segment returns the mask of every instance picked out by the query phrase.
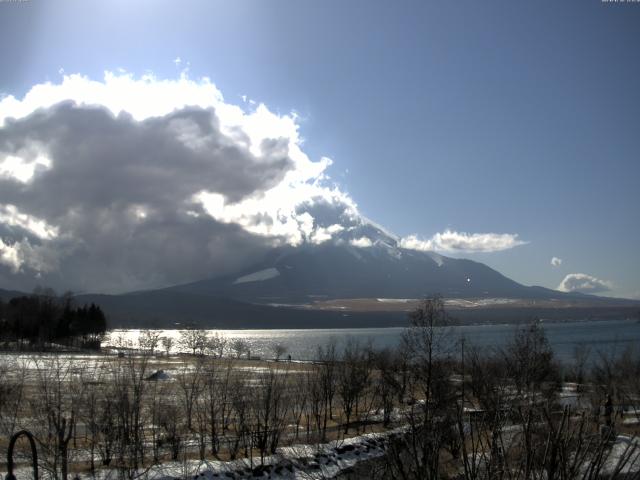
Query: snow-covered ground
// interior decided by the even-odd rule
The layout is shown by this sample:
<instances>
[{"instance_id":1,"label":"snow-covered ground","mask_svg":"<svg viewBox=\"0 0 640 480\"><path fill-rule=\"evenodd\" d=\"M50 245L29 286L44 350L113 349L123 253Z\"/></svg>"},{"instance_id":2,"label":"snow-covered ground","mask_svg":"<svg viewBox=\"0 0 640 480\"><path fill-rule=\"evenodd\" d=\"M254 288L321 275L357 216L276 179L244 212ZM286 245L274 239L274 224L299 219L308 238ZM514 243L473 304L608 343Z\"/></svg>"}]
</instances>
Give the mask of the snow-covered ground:
<instances>
[{"instance_id":1,"label":"snow-covered ground","mask_svg":"<svg viewBox=\"0 0 640 480\"><path fill-rule=\"evenodd\" d=\"M275 268L268 268L237 278L232 284L240 284L245 283L258 282L268 280L276 277L280 275L280 272Z\"/></svg>"},{"instance_id":2,"label":"snow-covered ground","mask_svg":"<svg viewBox=\"0 0 640 480\"><path fill-rule=\"evenodd\" d=\"M403 303L418 302L419 300L420 299L402 298L377 298L376 301L382 303Z\"/></svg>"},{"instance_id":3,"label":"snow-covered ground","mask_svg":"<svg viewBox=\"0 0 640 480\"><path fill-rule=\"evenodd\" d=\"M619 473L627 474L640 472L640 442L638 438L634 438L627 435L618 435L612 447L609 455L603 467L603 474L610 474L619 469Z\"/></svg>"},{"instance_id":4,"label":"snow-covered ground","mask_svg":"<svg viewBox=\"0 0 640 480\"><path fill-rule=\"evenodd\" d=\"M399 433L399 429L381 433L371 433L318 445L296 445L279 448L276 454L265 458L264 464L260 466L260 459L254 457L253 463L248 459L229 461L203 461L167 462L140 473L137 478L145 480L175 480L198 479L206 480L221 479L233 480L258 479L320 480L333 478L340 473L362 461L369 460L383 455L389 436ZM96 480L115 480L120 475L114 470L102 470L95 476ZM22 468L16 472L18 480L25 480L31 477L30 469ZM87 475L80 475L81 480L90 477Z\"/></svg>"},{"instance_id":5,"label":"snow-covered ground","mask_svg":"<svg viewBox=\"0 0 640 480\"><path fill-rule=\"evenodd\" d=\"M446 306L464 308L472 308L489 306L506 305L513 304L521 301L517 299L502 298L464 299L450 298L452 299L445 299L444 303Z\"/></svg>"}]
</instances>

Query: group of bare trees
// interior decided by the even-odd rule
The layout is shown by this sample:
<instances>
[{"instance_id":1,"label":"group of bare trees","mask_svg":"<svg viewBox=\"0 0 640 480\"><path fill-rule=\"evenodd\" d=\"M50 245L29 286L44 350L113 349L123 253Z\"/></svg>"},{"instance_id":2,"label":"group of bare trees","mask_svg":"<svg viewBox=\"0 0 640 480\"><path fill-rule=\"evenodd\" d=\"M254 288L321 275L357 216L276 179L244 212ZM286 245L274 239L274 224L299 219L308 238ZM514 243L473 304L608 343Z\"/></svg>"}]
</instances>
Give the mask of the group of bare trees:
<instances>
[{"instance_id":1,"label":"group of bare trees","mask_svg":"<svg viewBox=\"0 0 640 480\"><path fill-rule=\"evenodd\" d=\"M236 338L231 340L218 333L212 334L205 330L193 329L187 329L179 331L179 336L175 339L171 336L162 336L159 331L149 330L142 330L139 335L137 343L139 348L147 353L153 354L162 351L167 355L178 352L189 353L194 356L207 356L217 358L221 358L226 355L232 355L237 358L250 357L250 344L243 338ZM280 344L275 344L273 348L274 359L278 360L286 352L286 348ZM116 347L128 346L133 347L126 339L118 337L112 340Z\"/></svg>"},{"instance_id":2,"label":"group of bare trees","mask_svg":"<svg viewBox=\"0 0 640 480\"><path fill-rule=\"evenodd\" d=\"M374 430L390 429L384 458L370 466L369 478L428 479L451 477L470 479L595 479L640 470L640 458L632 427L626 427L622 415L640 417L634 408L640 405L640 355L630 349L619 355L596 354L587 360L580 350L573 365L559 366L539 323L520 327L506 347L480 351L454 337L441 299L432 299L414 312L399 348L379 350L354 340L318 346L315 363L249 362L248 345L193 330L184 332L176 342L180 350L189 354L167 359L174 342L154 332L141 332L138 349L119 356L94 356L79 362L74 356L45 355L0 365L0 434L6 436L25 427L37 438L42 470L52 478L68 480L71 470L94 474L105 467L117 473L120 479L132 479L161 462L175 461L187 467L192 460L249 458L260 465L283 444L320 443ZM609 394L615 407L612 421L604 425L599 406ZM563 382L580 380L573 402L562 402ZM628 434L628 446L612 457L616 434ZM275 361L284 353L274 350Z\"/></svg>"},{"instance_id":3,"label":"group of bare trees","mask_svg":"<svg viewBox=\"0 0 640 480\"><path fill-rule=\"evenodd\" d=\"M303 364L284 362L249 362L237 359L233 348L227 351L230 355L220 359L218 350L201 349L205 335L189 332L181 337L182 348L189 346L190 355L175 356L166 372L166 355L158 355L162 337L153 332L141 332L138 348L122 355L95 356L80 361L72 355L46 355L24 358L13 365L3 365L0 393L0 417L3 436L23 428L33 431L38 443L42 471L57 479L70 479L70 465L93 475L103 467L118 472L120 478L133 478L142 471L164 461L185 462L190 459L255 457L260 464L283 443L304 442L311 443L322 442L365 430L377 412L390 409L398 395L389 360L370 346L351 341L340 350L335 342L317 349L318 362ZM389 369L386 376L376 375L377 364Z\"/></svg>"},{"instance_id":4,"label":"group of bare trees","mask_svg":"<svg viewBox=\"0 0 640 480\"><path fill-rule=\"evenodd\" d=\"M636 437L640 418L635 411L640 402L639 378L640 368L640 352L630 347L621 354L599 354L589 362L583 348L577 349L574 364L562 366L556 361L541 325L536 322L519 327L506 347L483 350L465 347L465 342L452 338L447 326L449 322L441 299L428 301L414 313L404 341L409 363L408 390L415 397L401 413L406 430L391 438L384 461L375 464L373 476L394 479L415 479L462 478L466 480L487 479L553 479L640 478L640 446ZM616 409L617 422L603 417L601 405L607 396ZM635 417L629 426L623 422L623 415ZM564 383L578 379L582 384Z\"/></svg>"},{"instance_id":5,"label":"group of bare trees","mask_svg":"<svg viewBox=\"0 0 640 480\"><path fill-rule=\"evenodd\" d=\"M333 346L326 353L326 363L305 366L293 372L293 364L280 362L252 367L231 357L221 359L199 354L182 358L179 366L158 377L158 359L149 353L96 357L87 362L75 361L72 356L51 355L31 358L18 364L3 367L0 394L0 417L3 436L24 428L33 432L38 444L42 471L57 479L69 479L70 465L94 475L102 467L118 472L120 478L134 478L152 465L166 461L186 462L191 459L254 457L261 463L285 441L291 443L298 440L306 424L306 440L313 442L326 438L328 428L336 415L337 403L334 396L363 409L362 389L352 389L344 399L338 386L352 366L342 365ZM311 391L316 392L317 404L311 398ZM347 419L354 421L351 412ZM354 361L362 361L361 354ZM295 430L287 427L295 423Z\"/></svg>"}]
</instances>

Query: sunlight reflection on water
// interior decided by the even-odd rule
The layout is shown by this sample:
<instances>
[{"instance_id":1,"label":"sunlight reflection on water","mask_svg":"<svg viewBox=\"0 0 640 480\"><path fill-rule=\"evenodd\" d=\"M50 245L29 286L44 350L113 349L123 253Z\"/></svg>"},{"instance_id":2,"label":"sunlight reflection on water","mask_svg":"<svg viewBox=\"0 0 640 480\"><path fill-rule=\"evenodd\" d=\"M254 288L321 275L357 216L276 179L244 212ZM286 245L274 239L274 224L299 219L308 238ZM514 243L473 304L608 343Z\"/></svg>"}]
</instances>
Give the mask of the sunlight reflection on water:
<instances>
[{"instance_id":1,"label":"sunlight reflection on water","mask_svg":"<svg viewBox=\"0 0 640 480\"><path fill-rule=\"evenodd\" d=\"M395 347L401 339L404 328L350 328L348 329L275 329L253 330L207 330L212 335L219 334L230 340L242 338L249 344L251 355L267 358L272 356L272 346L278 343L284 346L293 359L304 360L315 360L318 346L325 346L334 340L339 348L350 338L371 343L378 348ZM630 345L640 345L640 323L634 320L609 320L611 321L551 322L543 324L550 343L559 359L563 361L571 361L575 347L579 344L584 344L590 347L592 354L621 352ZM451 327L451 336L453 344L463 336L467 345L486 349L504 347L512 338L517 325L470 325L466 326ZM133 346L137 346L137 340L140 330L132 329L110 331L110 343L119 337L126 339ZM173 337L176 345L180 335L180 330L157 330L161 336Z\"/></svg>"}]
</instances>

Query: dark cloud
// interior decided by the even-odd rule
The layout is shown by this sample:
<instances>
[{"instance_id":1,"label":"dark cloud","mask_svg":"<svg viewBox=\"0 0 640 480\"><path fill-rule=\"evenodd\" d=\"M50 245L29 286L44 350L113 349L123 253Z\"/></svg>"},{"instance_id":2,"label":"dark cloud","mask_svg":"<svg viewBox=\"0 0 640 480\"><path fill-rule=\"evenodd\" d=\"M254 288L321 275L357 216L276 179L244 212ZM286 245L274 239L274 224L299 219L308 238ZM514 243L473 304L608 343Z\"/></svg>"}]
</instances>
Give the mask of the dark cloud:
<instances>
[{"instance_id":1,"label":"dark cloud","mask_svg":"<svg viewBox=\"0 0 640 480\"><path fill-rule=\"evenodd\" d=\"M251 235L237 225L215 222L192 197L203 190L222 194L230 204L267 190L280 182L294 164L288 155L288 139L274 139L262 142L259 155L254 155L245 144L222 133L214 109L184 108L164 116L137 121L127 114L114 115L104 108L79 106L69 101L45 109L41 109L20 120L8 120L0 131L0 157L17 156L29 162L42 155L50 160L50 168L40 168L27 183L5 175L0 178L0 205L11 205L21 216L56 227L57 236L44 239L14 222L0 222L3 242L18 251L21 262L19 271L10 277L13 283L22 285L34 281L60 288L83 290L117 291L173 284L223 273L254 260L269 246L265 238ZM33 262L34 248L48 261Z\"/></svg>"},{"instance_id":2,"label":"dark cloud","mask_svg":"<svg viewBox=\"0 0 640 480\"><path fill-rule=\"evenodd\" d=\"M354 209L352 205L331 199L320 197L312 197L307 201L299 205L296 209L296 214L300 215L304 213L310 214L314 219L315 225L322 228L326 228L335 225L340 225L346 228L354 227L362 223L361 217Z\"/></svg>"},{"instance_id":3,"label":"dark cloud","mask_svg":"<svg viewBox=\"0 0 640 480\"><path fill-rule=\"evenodd\" d=\"M213 109L185 108L168 115L137 122L125 113L114 117L106 108L79 106L66 101L49 109L40 110L23 119L10 121L0 131L0 152L5 155L17 155L45 150L54 167L40 172L27 187L13 190L2 188L1 202L16 203L16 194L21 202L29 201L46 207L48 215L64 213L66 207L81 197L84 205L114 205L134 202L161 205L190 201L191 195L201 190L216 191L233 203L258 191L263 191L277 184L293 165L288 156L286 139L277 139L263 145L263 155L256 157L242 144L222 134ZM56 202L41 202L48 198L54 190Z\"/></svg>"}]
</instances>

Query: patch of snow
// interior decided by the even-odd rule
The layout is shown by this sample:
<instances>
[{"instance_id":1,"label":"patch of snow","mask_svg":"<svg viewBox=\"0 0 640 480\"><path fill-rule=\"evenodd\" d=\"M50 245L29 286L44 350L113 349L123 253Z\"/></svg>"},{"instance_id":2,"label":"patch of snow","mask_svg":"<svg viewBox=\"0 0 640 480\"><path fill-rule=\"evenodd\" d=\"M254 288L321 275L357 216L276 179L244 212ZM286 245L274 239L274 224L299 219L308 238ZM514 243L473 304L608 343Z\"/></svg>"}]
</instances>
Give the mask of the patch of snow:
<instances>
[{"instance_id":1,"label":"patch of snow","mask_svg":"<svg viewBox=\"0 0 640 480\"><path fill-rule=\"evenodd\" d=\"M385 251L386 254L396 259L402 259L402 252L394 245L382 240L375 240L373 245L379 249Z\"/></svg>"},{"instance_id":2,"label":"patch of snow","mask_svg":"<svg viewBox=\"0 0 640 480\"><path fill-rule=\"evenodd\" d=\"M259 466L260 461L254 457L253 462L248 459L240 459L232 461L203 461L189 460L182 462L166 462L152 467L144 473L144 478L151 480L162 480L195 479L210 480L223 478L229 480L268 478L273 480L288 479L320 480L332 478L361 461L383 456L390 436L400 434L404 429L400 428L377 434L373 433L317 445L304 444L278 448L277 454L265 457L263 466ZM96 479L109 480L116 472L112 468L98 471Z\"/></svg>"},{"instance_id":3,"label":"patch of snow","mask_svg":"<svg viewBox=\"0 0 640 480\"><path fill-rule=\"evenodd\" d=\"M394 298L377 298L376 301L382 303L407 303L411 302L416 301L416 299L412 299Z\"/></svg>"},{"instance_id":4,"label":"patch of snow","mask_svg":"<svg viewBox=\"0 0 640 480\"><path fill-rule=\"evenodd\" d=\"M379 231L384 235L391 239L397 243L400 239L400 237L385 229L385 228L378 224L374 222L368 218L361 215L362 222L366 225L370 225Z\"/></svg>"},{"instance_id":5,"label":"patch of snow","mask_svg":"<svg viewBox=\"0 0 640 480\"><path fill-rule=\"evenodd\" d=\"M351 247L347 249L347 251L359 260L363 260L363 256L358 252L358 248L356 247Z\"/></svg>"},{"instance_id":6,"label":"patch of snow","mask_svg":"<svg viewBox=\"0 0 640 480\"><path fill-rule=\"evenodd\" d=\"M640 443L638 439L627 435L618 435L615 440L612 446L609 454L603 466L603 472L605 475L610 474L618 467L621 461L624 465L619 472L622 474L630 474L640 471ZM628 459L626 463L622 460Z\"/></svg>"},{"instance_id":7,"label":"patch of snow","mask_svg":"<svg viewBox=\"0 0 640 480\"><path fill-rule=\"evenodd\" d=\"M268 280L276 277L280 275L280 273L277 269L272 267L249 274L238 278L233 282L234 285L237 284L262 281Z\"/></svg>"},{"instance_id":8,"label":"patch of snow","mask_svg":"<svg viewBox=\"0 0 640 480\"><path fill-rule=\"evenodd\" d=\"M427 252L427 255L441 268L444 263L444 257L436 253L432 252Z\"/></svg>"},{"instance_id":9,"label":"patch of snow","mask_svg":"<svg viewBox=\"0 0 640 480\"><path fill-rule=\"evenodd\" d=\"M499 298L469 299L454 298L450 298L445 300L445 305L466 308L470 308L486 306L502 305L506 305L511 304L518 302L518 299Z\"/></svg>"}]
</instances>

